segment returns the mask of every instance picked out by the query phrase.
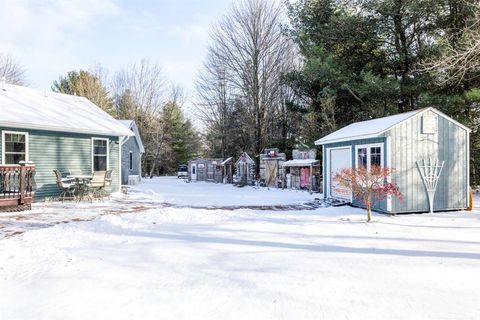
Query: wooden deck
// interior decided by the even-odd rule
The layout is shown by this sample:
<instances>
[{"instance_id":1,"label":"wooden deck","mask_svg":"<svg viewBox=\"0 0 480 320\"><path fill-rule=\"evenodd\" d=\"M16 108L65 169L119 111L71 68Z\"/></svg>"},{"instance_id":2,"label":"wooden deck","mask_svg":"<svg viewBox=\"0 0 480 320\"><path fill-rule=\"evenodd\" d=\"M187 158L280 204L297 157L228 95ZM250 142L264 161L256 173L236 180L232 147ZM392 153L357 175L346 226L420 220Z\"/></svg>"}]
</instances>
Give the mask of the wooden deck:
<instances>
[{"instance_id":1,"label":"wooden deck","mask_svg":"<svg viewBox=\"0 0 480 320\"><path fill-rule=\"evenodd\" d=\"M28 165L22 164L20 165L0 165L0 211L19 211L29 209L33 200L34 195L33 184L35 169L35 165Z\"/></svg>"}]
</instances>

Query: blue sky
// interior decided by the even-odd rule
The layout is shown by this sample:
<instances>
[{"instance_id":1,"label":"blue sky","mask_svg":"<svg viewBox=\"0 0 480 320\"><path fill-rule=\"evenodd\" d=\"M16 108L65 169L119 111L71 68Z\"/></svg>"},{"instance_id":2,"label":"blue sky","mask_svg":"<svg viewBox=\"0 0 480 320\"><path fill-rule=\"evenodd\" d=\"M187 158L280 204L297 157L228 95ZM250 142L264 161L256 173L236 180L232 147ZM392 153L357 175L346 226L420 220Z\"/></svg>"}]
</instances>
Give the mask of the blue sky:
<instances>
[{"instance_id":1,"label":"blue sky","mask_svg":"<svg viewBox=\"0 0 480 320\"><path fill-rule=\"evenodd\" d=\"M87 69L98 62L112 74L117 70L145 58L162 66L167 79L191 90L195 75L205 55L208 41L209 28L226 14L231 4L231 0L145 0L139 1L125 0L0 0L0 52L9 52L26 68L26 76L31 86L42 90L50 88L53 81L70 70L83 68Z\"/></svg>"}]
</instances>

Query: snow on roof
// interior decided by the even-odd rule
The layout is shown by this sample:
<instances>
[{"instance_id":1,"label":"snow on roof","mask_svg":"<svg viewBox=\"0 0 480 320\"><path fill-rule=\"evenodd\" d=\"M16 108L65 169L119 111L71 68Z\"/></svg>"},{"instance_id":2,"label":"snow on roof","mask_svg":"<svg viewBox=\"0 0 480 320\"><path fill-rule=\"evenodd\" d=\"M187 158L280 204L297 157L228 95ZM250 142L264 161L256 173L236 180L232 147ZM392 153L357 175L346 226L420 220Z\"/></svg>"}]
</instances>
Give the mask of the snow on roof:
<instances>
[{"instance_id":1,"label":"snow on roof","mask_svg":"<svg viewBox=\"0 0 480 320\"><path fill-rule=\"evenodd\" d=\"M320 145L337 142L358 139L377 137L377 136L399 123L417 114L426 110L427 109L423 109L381 118L365 121L353 123L326 136L314 142L316 145Z\"/></svg>"},{"instance_id":2,"label":"snow on roof","mask_svg":"<svg viewBox=\"0 0 480 320\"><path fill-rule=\"evenodd\" d=\"M5 91L0 87L0 111L8 110L8 112L0 112L0 126L14 128L34 129L51 131L68 132L114 136L134 136L133 132L127 129L116 120L86 98L77 96L51 92L42 92L31 88L8 84L5 84Z\"/></svg>"},{"instance_id":3,"label":"snow on roof","mask_svg":"<svg viewBox=\"0 0 480 320\"><path fill-rule=\"evenodd\" d=\"M226 159L220 164L223 166L225 165L233 159L233 157L230 157Z\"/></svg>"},{"instance_id":4,"label":"snow on roof","mask_svg":"<svg viewBox=\"0 0 480 320\"><path fill-rule=\"evenodd\" d=\"M295 160L290 160L283 163L283 166L286 167L300 167L304 166L317 165L319 164L319 160L313 159L293 159Z\"/></svg>"},{"instance_id":5,"label":"snow on roof","mask_svg":"<svg viewBox=\"0 0 480 320\"><path fill-rule=\"evenodd\" d=\"M145 149L138 129L134 120L118 120L122 125L129 129L134 133L135 137L136 140L140 150L140 153L145 153Z\"/></svg>"}]
</instances>

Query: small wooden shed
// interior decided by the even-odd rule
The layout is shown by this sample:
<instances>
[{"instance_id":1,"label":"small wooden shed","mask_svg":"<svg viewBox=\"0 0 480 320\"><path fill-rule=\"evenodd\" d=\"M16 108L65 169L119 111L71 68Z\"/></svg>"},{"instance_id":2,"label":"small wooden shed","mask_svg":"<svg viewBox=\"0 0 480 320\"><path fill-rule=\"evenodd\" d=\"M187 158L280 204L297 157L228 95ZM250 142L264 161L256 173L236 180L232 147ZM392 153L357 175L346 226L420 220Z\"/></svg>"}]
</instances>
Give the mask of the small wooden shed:
<instances>
[{"instance_id":1,"label":"small wooden shed","mask_svg":"<svg viewBox=\"0 0 480 320\"><path fill-rule=\"evenodd\" d=\"M236 171L235 174L235 183L239 185L253 185L255 180L255 163L251 157L245 152L243 152L235 164Z\"/></svg>"},{"instance_id":2,"label":"small wooden shed","mask_svg":"<svg viewBox=\"0 0 480 320\"><path fill-rule=\"evenodd\" d=\"M272 148L270 149L265 149L263 154L260 157L260 178L264 185L270 187L278 187L282 186L283 170L283 164L286 160L286 156L285 153L280 153L278 148Z\"/></svg>"},{"instance_id":3,"label":"small wooden shed","mask_svg":"<svg viewBox=\"0 0 480 320\"><path fill-rule=\"evenodd\" d=\"M220 164L222 163L222 159L208 159L199 158L188 161L188 176L190 181L222 182L222 172Z\"/></svg>"},{"instance_id":4,"label":"small wooden shed","mask_svg":"<svg viewBox=\"0 0 480 320\"><path fill-rule=\"evenodd\" d=\"M302 151L300 150L293 150L292 154L293 160L285 161L283 165L285 176L284 183L287 188L302 189L307 189L311 191L318 191L319 188L318 183L318 179L320 167L320 161L316 159L316 150L314 149Z\"/></svg>"},{"instance_id":5,"label":"small wooden shed","mask_svg":"<svg viewBox=\"0 0 480 320\"><path fill-rule=\"evenodd\" d=\"M378 165L394 168L396 172L390 177L399 187L404 199L399 199L390 197L383 201L376 203L374 209L381 212L396 213L425 212L429 211L429 198L424 180L425 172L421 166L434 164L442 170L436 169L439 175L433 202L433 211L460 210L468 207L469 197L469 159L470 129L434 108L426 108L419 110L378 119L355 123L334 132L316 141L316 145L322 146L323 156L324 198L338 198L350 201L355 205L361 205L352 195L338 188L333 178L335 174L343 168ZM434 177L427 174L427 178Z\"/></svg>"}]
</instances>

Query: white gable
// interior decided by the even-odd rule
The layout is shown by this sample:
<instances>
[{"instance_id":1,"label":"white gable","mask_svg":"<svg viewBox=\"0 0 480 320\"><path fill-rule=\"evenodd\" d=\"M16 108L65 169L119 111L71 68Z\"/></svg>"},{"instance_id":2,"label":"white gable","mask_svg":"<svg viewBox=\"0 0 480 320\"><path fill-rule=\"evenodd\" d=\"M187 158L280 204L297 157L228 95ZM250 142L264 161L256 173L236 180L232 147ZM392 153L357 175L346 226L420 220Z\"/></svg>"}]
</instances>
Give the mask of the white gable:
<instances>
[{"instance_id":1,"label":"white gable","mask_svg":"<svg viewBox=\"0 0 480 320\"><path fill-rule=\"evenodd\" d=\"M116 120L86 98L75 96L51 92L43 92L29 88L15 85L5 84L5 91L0 87L0 127L32 129L65 132L69 132L112 136L132 136L133 132L127 129Z\"/></svg>"},{"instance_id":2,"label":"white gable","mask_svg":"<svg viewBox=\"0 0 480 320\"><path fill-rule=\"evenodd\" d=\"M135 136L136 141L139 147L140 153L145 153L145 151L143 143L137 126L134 120L118 120L121 124L133 132Z\"/></svg>"}]
</instances>

